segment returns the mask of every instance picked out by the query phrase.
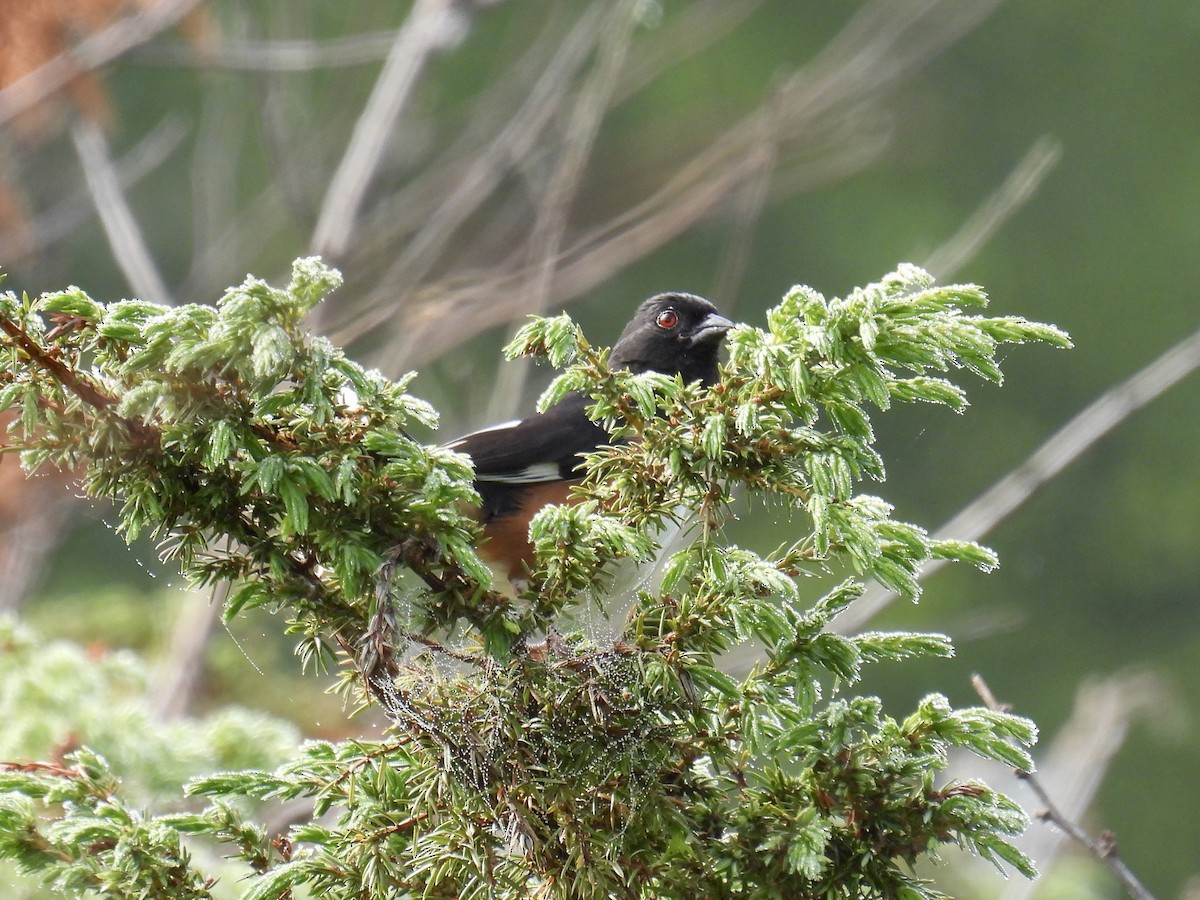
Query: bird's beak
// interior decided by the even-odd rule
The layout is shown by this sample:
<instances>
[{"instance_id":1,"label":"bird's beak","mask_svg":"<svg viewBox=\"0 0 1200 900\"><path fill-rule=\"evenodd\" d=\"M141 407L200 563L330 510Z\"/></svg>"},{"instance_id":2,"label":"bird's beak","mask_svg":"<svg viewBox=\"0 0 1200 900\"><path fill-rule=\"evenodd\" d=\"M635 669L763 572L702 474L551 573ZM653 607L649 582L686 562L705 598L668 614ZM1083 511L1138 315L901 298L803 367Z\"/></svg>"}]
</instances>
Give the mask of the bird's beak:
<instances>
[{"instance_id":1,"label":"bird's beak","mask_svg":"<svg viewBox=\"0 0 1200 900\"><path fill-rule=\"evenodd\" d=\"M727 331L734 327L734 322L716 313L709 313L692 331L689 336L690 344L695 345L705 343L713 343L719 341Z\"/></svg>"}]
</instances>

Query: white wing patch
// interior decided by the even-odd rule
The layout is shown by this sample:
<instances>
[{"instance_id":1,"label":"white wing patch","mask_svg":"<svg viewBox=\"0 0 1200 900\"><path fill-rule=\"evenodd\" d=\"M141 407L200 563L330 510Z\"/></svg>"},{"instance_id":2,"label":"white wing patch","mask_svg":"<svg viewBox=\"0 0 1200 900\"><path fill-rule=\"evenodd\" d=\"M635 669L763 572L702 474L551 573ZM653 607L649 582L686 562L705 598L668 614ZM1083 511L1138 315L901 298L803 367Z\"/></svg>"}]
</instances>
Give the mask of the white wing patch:
<instances>
[{"instance_id":1,"label":"white wing patch","mask_svg":"<svg viewBox=\"0 0 1200 900\"><path fill-rule=\"evenodd\" d=\"M559 465L553 462L541 462L529 466L523 469L507 472L480 474L475 475L478 481L513 484L528 484L559 481L562 477Z\"/></svg>"},{"instance_id":2,"label":"white wing patch","mask_svg":"<svg viewBox=\"0 0 1200 900\"><path fill-rule=\"evenodd\" d=\"M522 469L500 472L476 473L476 480L493 483L518 484L532 484L558 481L562 479L562 473L558 462L537 462ZM478 430L462 437L446 445L447 449L457 450L472 438L484 434L509 430L521 424L524 420L516 419Z\"/></svg>"},{"instance_id":3,"label":"white wing patch","mask_svg":"<svg viewBox=\"0 0 1200 900\"><path fill-rule=\"evenodd\" d=\"M515 419L506 422L484 428L463 436L445 446L449 449L454 449L462 444L469 439L477 435L510 429L520 424L524 420L519 419Z\"/></svg>"}]
</instances>

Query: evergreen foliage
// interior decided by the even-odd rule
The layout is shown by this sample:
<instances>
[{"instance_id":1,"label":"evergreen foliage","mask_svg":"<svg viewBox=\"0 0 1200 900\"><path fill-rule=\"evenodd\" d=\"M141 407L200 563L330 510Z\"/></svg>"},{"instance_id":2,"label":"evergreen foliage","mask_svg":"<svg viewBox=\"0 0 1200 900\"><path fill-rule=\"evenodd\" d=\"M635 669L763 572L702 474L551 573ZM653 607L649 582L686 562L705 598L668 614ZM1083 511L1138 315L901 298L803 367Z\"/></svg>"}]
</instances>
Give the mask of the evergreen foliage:
<instances>
[{"instance_id":1,"label":"evergreen foliage","mask_svg":"<svg viewBox=\"0 0 1200 900\"><path fill-rule=\"evenodd\" d=\"M98 653L61 640L49 641L8 619L0 618L0 760L11 761L0 766L0 855L12 860L0 863L0 893L6 898L58 897L126 879L122 889L110 888L107 896L138 896L130 884L165 885L182 852L174 828L150 832L141 809L149 807L160 813L187 812L190 802L182 795L181 784L197 774L230 769L274 767L285 762L300 740L295 727L247 709L225 708L205 718L159 722L146 701L150 681L147 663L129 651ZM212 847L194 847L207 875L239 877L240 869L222 861ZM121 845L148 856L118 872L108 872ZM35 815L49 803L73 812L50 822ZM46 892L38 891L33 877L20 878L13 872L15 863L47 883ZM52 758L43 762L27 762L53 746ZM269 811L264 804L248 808L256 815Z\"/></svg>"},{"instance_id":2,"label":"evergreen foliage","mask_svg":"<svg viewBox=\"0 0 1200 900\"><path fill-rule=\"evenodd\" d=\"M950 843L1029 876L1033 865L1007 842L1027 821L1017 804L983 784L937 781L954 748L1024 768L1036 730L1026 719L929 697L901 721L849 690L867 663L952 653L945 636L899 632L838 636L825 628L872 577L916 600L920 565L934 556L992 568L992 552L969 542L935 540L858 486L884 476L869 417L896 402L921 400L963 410L966 395L947 375L963 369L998 382L997 348L1012 343L1070 344L1062 331L1022 319L967 313L987 300L974 285L939 286L911 265L837 300L798 286L768 313L766 329L739 326L728 336L729 362L711 390L659 375L615 371L566 316L532 320L508 349L564 368L541 402L581 389L594 399L591 414L619 440L591 458L579 504L544 509L532 526L538 562L527 591L516 599L497 591L475 553L470 460L411 436L437 422L433 409L407 392L411 375L393 384L302 329L303 315L339 284L337 274L311 258L296 262L291 284L281 291L251 277L213 307L94 302L77 288L36 298L0 297L0 409L18 405L25 464L79 466L88 492L120 499L125 534L151 533L195 583L236 582L225 614L263 605L285 614L306 664L341 667L341 687L355 702L380 704L396 725L387 742L309 743L279 769L234 771L191 780L189 812L134 813L101 756L82 748L53 766L6 766L0 852L54 883L114 896L211 896L211 879L187 854L186 843L204 837L245 863L245 897L524 897L938 897L912 866ZM692 542L665 562L660 586L639 592L618 640L601 642L553 629L581 606L607 599L616 560L653 557L654 535L684 508L698 519ZM795 510L798 533L768 555L727 544L721 527L735 491L778 498ZM303 797L316 801L314 820L268 836L245 804ZM764 645L763 662L740 680L720 670L721 651L750 638Z\"/></svg>"}]
</instances>

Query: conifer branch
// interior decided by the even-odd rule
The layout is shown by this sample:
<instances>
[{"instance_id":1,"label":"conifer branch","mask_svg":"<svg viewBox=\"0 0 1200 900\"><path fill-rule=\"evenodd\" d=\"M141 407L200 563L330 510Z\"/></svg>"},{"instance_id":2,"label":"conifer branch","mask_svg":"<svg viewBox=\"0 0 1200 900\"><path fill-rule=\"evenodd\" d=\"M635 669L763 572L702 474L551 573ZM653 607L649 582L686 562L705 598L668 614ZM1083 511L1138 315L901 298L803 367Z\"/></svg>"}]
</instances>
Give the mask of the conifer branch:
<instances>
[{"instance_id":1,"label":"conifer branch","mask_svg":"<svg viewBox=\"0 0 1200 900\"><path fill-rule=\"evenodd\" d=\"M968 540L982 540L997 525L1018 509L1045 484L1051 481L1124 421L1200 368L1200 333L1199 329L1162 353L1132 375L1107 390L1059 428L1027 458L933 532L938 537L956 536ZM834 626L843 633L851 633L863 627L900 596L894 591L878 584L869 586L862 600L838 618ZM945 561L933 559L923 568L920 577L925 580L945 565Z\"/></svg>"},{"instance_id":2,"label":"conifer branch","mask_svg":"<svg viewBox=\"0 0 1200 900\"><path fill-rule=\"evenodd\" d=\"M144 817L122 799L100 801L46 769L0 771L0 853L56 873L118 869L132 886L159 879L180 896L204 897L210 878L177 853L180 834L199 835L232 851L252 881L249 897L278 897L297 889L332 898L387 895L400 885L428 896L724 896L744 885L774 885L791 896L933 894L912 867L941 844L953 841L1002 868L1032 875L1032 863L1010 842L1028 820L1015 802L982 784L936 780L954 747L1028 769L1033 723L992 709L956 709L934 694L902 721L885 716L880 700L849 692L867 664L950 654L944 636L899 632L836 636L827 627L873 577L916 599L920 566L937 557L993 567L991 551L892 519L890 506L860 488L882 474L870 414L913 399L962 408L964 390L944 376L959 368L998 381L998 350L1008 343L1070 344L1062 331L1015 317L974 314L987 298L975 285L935 286L929 274L909 265L839 299L798 286L768 313L765 328L739 326L728 335L729 361L717 386L615 369L566 316L534 320L516 335L508 355L541 357L562 369L541 403L581 391L614 441L588 459L578 504L543 508L530 526L536 564L519 599L496 593L473 548L480 531L467 509L478 502L467 458L414 440L411 428L435 424L432 409L377 373L368 372L299 326L307 312L338 284L338 275L312 259L297 261L286 290L250 278L211 307L95 302L77 289L28 301L0 294L12 367L0 404L20 406L25 460L81 462L88 491L120 500L125 534L149 530L194 582L232 582L225 616L259 605L285 614L305 663L342 662L338 687L385 712L400 741L310 743L273 770L226 771L191 781L188 791L209 804L198 812ZM594 600L606 598L614 564L653 557L655 535L683 508L702 517L692 543L666 559L659 584L632 597L621 634L600 641L565 627ZM807 528L772 553L727 545L721 528L735 489L772 495L801 511ZM83 861L60 834L101 820L104 839L137 847L162 866ZM312 801L315 819L271 837L241 812L246 801ZM751 637L765 644L768 662L739 681L720 670L720 655ZM112 768L84 746L71 754L92 785L118 784ZM854 574L817 597L810 579L832 569ZM75 805L55 812L42 801L66 790ZM78 402L84 384L106 403ZM113 423L144 428L145 442ZM63 317L47 333L42 316Z\"/></svg>"}]
</instances>

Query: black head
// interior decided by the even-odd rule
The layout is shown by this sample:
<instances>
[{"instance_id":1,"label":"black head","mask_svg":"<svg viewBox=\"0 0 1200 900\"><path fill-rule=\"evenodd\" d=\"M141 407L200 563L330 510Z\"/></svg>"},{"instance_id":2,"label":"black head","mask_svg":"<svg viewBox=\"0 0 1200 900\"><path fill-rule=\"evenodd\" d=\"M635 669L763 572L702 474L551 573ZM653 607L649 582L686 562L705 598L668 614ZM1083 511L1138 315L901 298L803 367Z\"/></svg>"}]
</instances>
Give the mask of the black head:
<instances>
[{"instance_id":1,"label":"black head","mask_svg":"<svg viewBox=\"0 0 1200 900\"><path fill-rule=\"evenodd\" d=\"M700 380L707 385L716 381L719 346L725 334L734 325L731 321L719 315L712 303L702 297L685 293L663 293L643 302L613 348L609 364L614 368L623 368L634 372L653 371L669 375L680 374L686 382Z\"/></svg>"}]
</instances>

